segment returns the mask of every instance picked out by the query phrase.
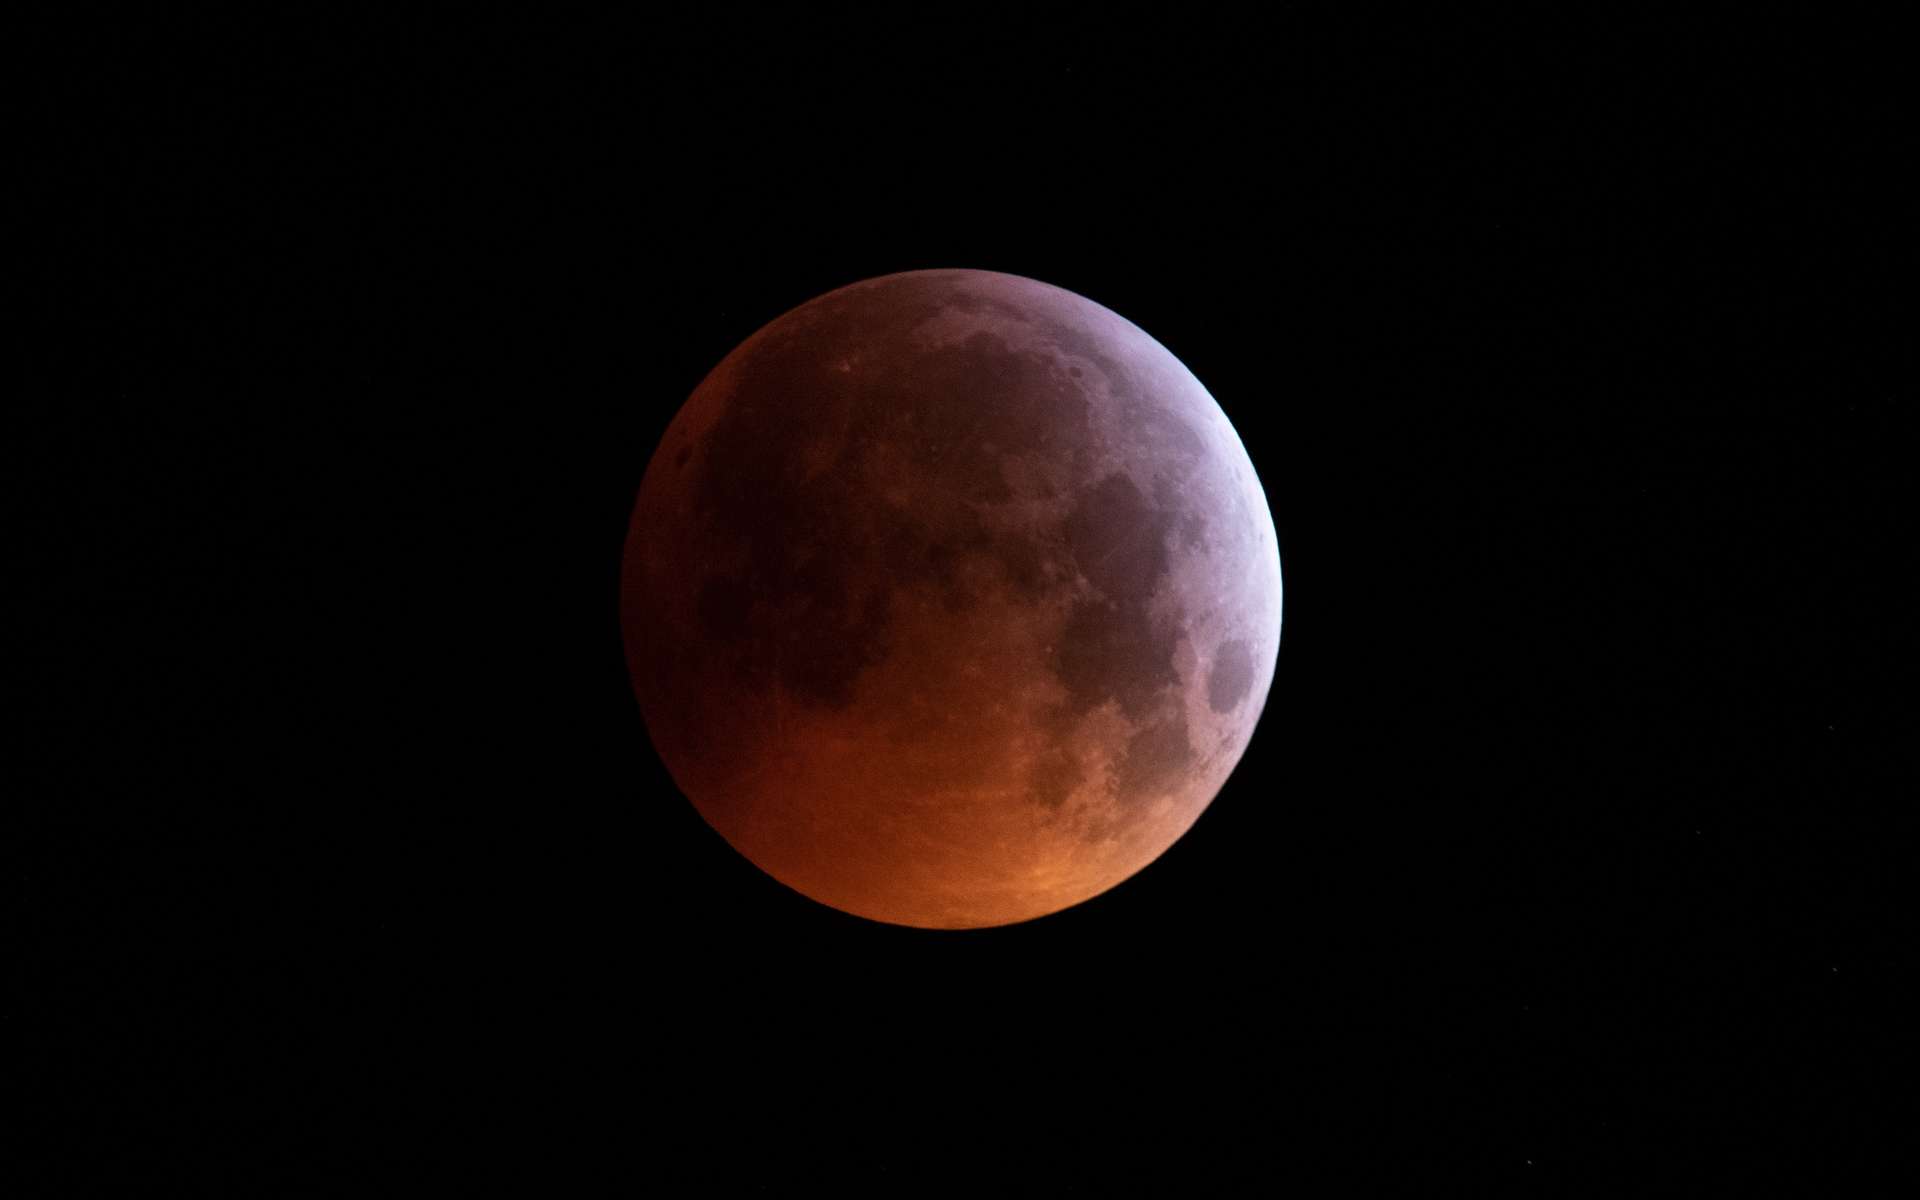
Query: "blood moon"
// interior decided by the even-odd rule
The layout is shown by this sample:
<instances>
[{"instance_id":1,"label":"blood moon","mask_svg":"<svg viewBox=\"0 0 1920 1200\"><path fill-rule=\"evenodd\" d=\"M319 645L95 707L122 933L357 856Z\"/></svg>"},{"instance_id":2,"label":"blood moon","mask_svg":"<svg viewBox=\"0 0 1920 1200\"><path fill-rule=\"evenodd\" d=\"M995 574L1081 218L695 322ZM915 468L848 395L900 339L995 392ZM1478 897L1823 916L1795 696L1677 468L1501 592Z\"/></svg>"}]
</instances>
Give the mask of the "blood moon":
<instances>
[{"instance_id":1,"label":"blood moon","mask_svg":"<svg viewBox=\"0 0 1920 1200\"><path fill-rule=\"evenodd\" d=\"M1143 330L1083 297L1030 279L975 270L934 270L884 276L829 292L773 321L728 355L697 388L668 428L643 477L625 549L622 604L628 661L644 720L668 770L705 819L742 854L781 882L824 904L879 921L938 929L995 926L1047 915L1105 891L1153 861L1196 821L1244 752L1271 683L1281 625L1282 585L1274 529L1259 480L1234 429L1196 377Z\"/></svg>"}]
</instances>

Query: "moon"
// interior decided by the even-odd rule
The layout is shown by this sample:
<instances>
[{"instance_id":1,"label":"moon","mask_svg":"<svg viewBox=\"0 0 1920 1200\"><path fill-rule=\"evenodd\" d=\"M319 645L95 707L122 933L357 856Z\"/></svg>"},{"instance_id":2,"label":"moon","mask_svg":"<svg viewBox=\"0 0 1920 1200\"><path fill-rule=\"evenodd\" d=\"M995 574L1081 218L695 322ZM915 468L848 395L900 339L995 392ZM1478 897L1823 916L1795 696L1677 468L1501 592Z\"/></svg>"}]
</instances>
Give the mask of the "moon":
<instances>
[{"instance_id":1,"label":"moon","mask_svg":"<svg viewBox=\"0 0 1920 1200\"><path fill-rule=\"evenodd\" d=\"M1276 535L1262 486L1235 429L1198 379L1143 330L1085 297L1027 278L976 270L930 270L867 279L811 300L760 329L712 370L672 420L644 473L624 550L621 605L628 664L646 728L673 779L710 826L763 871L815 901L877 921L932 929L1000 926L1051 914L1106 891L1153 862L1200 818L1244 753L1271 686L1281 629L1282 585Z\"/></svg>"}]
</instances>

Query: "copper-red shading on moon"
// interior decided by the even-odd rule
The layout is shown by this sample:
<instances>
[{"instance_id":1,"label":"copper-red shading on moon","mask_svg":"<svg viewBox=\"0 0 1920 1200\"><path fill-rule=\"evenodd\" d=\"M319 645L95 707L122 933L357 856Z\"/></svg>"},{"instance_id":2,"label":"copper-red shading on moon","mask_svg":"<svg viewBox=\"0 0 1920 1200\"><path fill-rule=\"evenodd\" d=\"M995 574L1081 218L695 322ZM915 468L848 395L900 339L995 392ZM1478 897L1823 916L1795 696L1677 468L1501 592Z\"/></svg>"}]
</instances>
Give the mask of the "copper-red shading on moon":
<instances>
[{"instance_id":1,"label":"copper-red shading on moon","mask_svg":"<svg viewBox=\"0 0 1920 1200\"><path fill-rule=\"evenodd\" d=\"M1272 679L1281 623L1281 566L1265 497L1239 437L1207 391L1175 357L1136 326L1083 297L1024 277L946 269L887 276L835 290L776 319L737 348L701 383L668 428L644 475L625 551L622 604L629 665L647 728L671 775L709 824L757 866L806 896L853 914L914 927L963 928L1008 924L1057 911L1105 891L1150 863L1193 825L1244 753Z\"/></svg>"}]
</instances>

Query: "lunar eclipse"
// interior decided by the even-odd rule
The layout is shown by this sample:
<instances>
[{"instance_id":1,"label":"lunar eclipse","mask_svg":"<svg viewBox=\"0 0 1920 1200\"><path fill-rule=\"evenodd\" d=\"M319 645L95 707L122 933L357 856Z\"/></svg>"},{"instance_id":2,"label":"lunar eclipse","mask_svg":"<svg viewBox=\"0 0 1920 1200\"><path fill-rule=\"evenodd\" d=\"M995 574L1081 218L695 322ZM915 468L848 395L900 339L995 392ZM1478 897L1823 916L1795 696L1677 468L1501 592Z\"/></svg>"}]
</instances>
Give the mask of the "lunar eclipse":
<instances>
[{"instance_id":1,"label":"lunar eclipse","mask_svg":"<svg viewBox=\"0 0 1920 1200\"><path fill-rule=\"evenodd\" d=\"M1257 474L1227 416L1191 372L1139 327L1084 297L1031 279L982 271L937 269L869 279L820 296L766 325L715 366L670 423L643 476L625 548L621 615L631 676L649 734L676 783L710 825L759 868L811 899L875 921L930 928L996 927L1053 913L1106 891L1154 861L1195 823L1245 752L1272 680L1281 626L1282 586L1275 531Z\"/></svg>"}]
</instances>

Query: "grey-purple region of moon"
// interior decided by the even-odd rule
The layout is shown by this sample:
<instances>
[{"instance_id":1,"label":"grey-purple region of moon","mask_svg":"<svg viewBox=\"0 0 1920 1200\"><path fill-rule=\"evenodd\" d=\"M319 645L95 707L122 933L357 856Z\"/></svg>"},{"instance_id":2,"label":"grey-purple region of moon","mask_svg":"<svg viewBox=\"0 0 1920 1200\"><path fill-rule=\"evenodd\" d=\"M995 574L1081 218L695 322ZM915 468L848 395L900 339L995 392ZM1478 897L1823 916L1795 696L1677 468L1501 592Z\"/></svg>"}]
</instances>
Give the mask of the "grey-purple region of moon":
<instances>
[{"instance_id":1,"label":"grey-purple region of moon","mask_svg":"<svg viewBox=\"0 0 1920 1200\"><path fill-rule=\"evenodd\" d=\"M644 474L625 544L621 604L628 664L646 728L675 783L718 834L773 878L825 905L879 921L928 928L987 928L1051 914L1106 891L1153 862L1201 817L1245 752L1272 682L1281 628L1282 586L1276 535L1263 490L1237 432L1197 378L1149 334L1093 301L1035 280L979 270L933 270L885 276L834 290L768 323L714 367L671 421Z\"/></svg>"}]
</instances>

